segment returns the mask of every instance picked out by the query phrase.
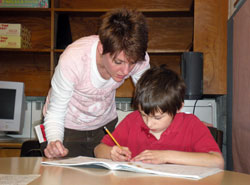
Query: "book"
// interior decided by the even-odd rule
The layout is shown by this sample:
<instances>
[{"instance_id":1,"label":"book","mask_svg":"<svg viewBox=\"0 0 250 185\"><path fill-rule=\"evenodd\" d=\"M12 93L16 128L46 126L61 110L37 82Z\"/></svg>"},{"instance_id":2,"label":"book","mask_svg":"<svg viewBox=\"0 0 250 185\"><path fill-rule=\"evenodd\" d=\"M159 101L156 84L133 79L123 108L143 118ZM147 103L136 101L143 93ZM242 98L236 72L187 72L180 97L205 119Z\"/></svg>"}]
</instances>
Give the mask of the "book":
<instances>
[{"instance_id":1,"label":"book","mask_svg":"<svg viewBox=\"0 0 250 185\"><path fill-rule=\"evenodd\" d=\"M35 132L38 139L39 143L42 143L47 141L45 131L44 125L42 124L38 124L40 125L37 125L33 128L35 128Z\"/></svg>"},{"instance_id":2,"label":"book","mask_svg":"<svg viewBox=\"0 0 250 185\"><path fill-rule=\"evenodd\" d=\"M7 8L48 8L49 6L49 0L0 0L0 7Z\"/></svg>"},{"instance_id":3,"label":"book","mask_svg":"<svg viewBox=\"0 0 250 185\"><path fill-rule=\"evenodd\" d=\"M74 167L74 166L85 167L102 167L110 170L125 171L138 173L142 173L160 176L172 177L177 178L185 178L189 179L198 180L223 171L218 168L214 168L195 166L182 165L170 164L148 164L140 162L118 162L112 161L108 159L95 158L79 156L74 158L62 159L42 161L43 166L44 165L69 166Z\"/></svg>"},{"instance_id":4,"label":"book","mask_svg":"<svg viewBox=\"0 0 250 185\"><path fill-rule=\"evenodd\" d=\"M27 39L27 38L20 36L4 35L0 35L0 48L31 48L30 38Z\"/></svg>"},{"instance_id":5,"label":"book","mask_svg":"<svg viewBox=\"0 0 250 185\"><path fill-rule=\"evenodd\" d=\"M0 35L19 36L27 36L25 35L30 36L31 34L31 33L25 26L21 24L5 23L0 23Z\"/></svg>"}]
</instances>

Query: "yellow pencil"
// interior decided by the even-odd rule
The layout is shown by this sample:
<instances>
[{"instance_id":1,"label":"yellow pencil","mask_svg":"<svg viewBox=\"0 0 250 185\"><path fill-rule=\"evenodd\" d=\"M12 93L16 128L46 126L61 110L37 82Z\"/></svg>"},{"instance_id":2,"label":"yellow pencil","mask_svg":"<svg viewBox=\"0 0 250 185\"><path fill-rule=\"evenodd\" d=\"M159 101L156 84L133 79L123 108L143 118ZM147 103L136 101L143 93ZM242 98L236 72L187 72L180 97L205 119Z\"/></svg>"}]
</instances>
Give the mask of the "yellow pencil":
<instances>
[{"instance_id":1,"label":"yellow pencil","mask_svg":"<svg viewBox=\"0 0 250 185\"><path fill-rule=\"evenodd\" d=\"M105 126L104 128L105 130L111 138L120 149L121 147L114 137L113 136Z\"/></svg>"}]
</instances>

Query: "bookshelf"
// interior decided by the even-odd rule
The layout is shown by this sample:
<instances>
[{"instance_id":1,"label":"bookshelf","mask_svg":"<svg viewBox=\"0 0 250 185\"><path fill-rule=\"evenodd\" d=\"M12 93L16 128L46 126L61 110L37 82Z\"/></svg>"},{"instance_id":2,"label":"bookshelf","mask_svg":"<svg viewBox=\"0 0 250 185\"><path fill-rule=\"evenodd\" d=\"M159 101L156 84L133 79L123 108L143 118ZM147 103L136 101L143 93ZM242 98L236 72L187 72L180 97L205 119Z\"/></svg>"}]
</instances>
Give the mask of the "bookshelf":
<instances>
[{"instance_id":1,"label":"bookshelf","mask_svg":"<svg viewBox=\"0 0 250 185\"><path fill-rule=\"evenodd\" d=\"M59 29L58 22L59 15L67 15L69 19L71 35L73 41L81 37L97 33L99 22L100 24L100 16L110 9L124 6L137 9L143 12L148 22L149 28L149 37L148 52L153 65L165 64L176 72L180 73L180 60L182 52L194 50L204 51L206 60L213 53L212 69L208 64L209 70L205 69L204 77L205 81L204 86L204 93L215 94L226 94L226 61L224 49L225 41L214 44L217 37L215 36L210 40L199 40L204 36L200 22L207 19L198 16L205 13L199 9L206 10L206 16L211 16L211 25L226 35L226 28L221 27L221 23L224 19L220 21L216 17L223 13L213 8L221 5L221 1L213 0L213 6L200 0L140 0L134 1L130 0L124 1L118 0L114 1L96 0L89 1L83 0L76 0L72 1L64 0L50 0L50 8L0 8L0 22L5 23L20 23L26 26L30 30L32 34L31 38L32 48L28 49L0 49L0 80L21 81L25 82L26 86L26 96L46 96L50 86L50 81L59 57L64 50L56 47L56 42ZM117 97L132 97L133 87L131 80L127 80L124 85L119 88L117 92ZM221 51L217 51L217 45L221 47ZM212 46L212 49L206 46ZM212 61L203 61L207 63ZM196 23L196 16L198 21Z\"/></svg>"}]
</instances>

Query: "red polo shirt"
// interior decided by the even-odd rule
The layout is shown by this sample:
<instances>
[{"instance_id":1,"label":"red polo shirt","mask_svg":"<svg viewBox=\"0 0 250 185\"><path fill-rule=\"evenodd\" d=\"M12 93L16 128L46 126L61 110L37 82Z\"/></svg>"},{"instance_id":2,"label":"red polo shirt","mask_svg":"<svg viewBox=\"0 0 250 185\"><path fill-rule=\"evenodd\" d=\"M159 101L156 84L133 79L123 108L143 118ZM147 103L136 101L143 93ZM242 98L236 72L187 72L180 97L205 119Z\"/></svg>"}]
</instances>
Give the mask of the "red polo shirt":
<instances>
[{"instance_id":1,"label":"red polo shirt","mask_svg":"<svg viewBox=\"0 0 250 185\"><path fill-rule=\"evenodd\" d=\"M125 118L116 128L112 134L116 139L121 146L128 147L132 153L132 158L140 153L145 150L171 150L191 152L203 152L207 153L211 151L216 152L221 152L216 142L210 132L208 128L195 116L191 114L177 113L169 127L163 132L159 140L158 140L149 132L149 128L145 124L139 112L140 111L134 111ZM111 146L115 145L115 144L109 135L105 135L101 142L107 145Z\"/></svg>"}]
</instances>

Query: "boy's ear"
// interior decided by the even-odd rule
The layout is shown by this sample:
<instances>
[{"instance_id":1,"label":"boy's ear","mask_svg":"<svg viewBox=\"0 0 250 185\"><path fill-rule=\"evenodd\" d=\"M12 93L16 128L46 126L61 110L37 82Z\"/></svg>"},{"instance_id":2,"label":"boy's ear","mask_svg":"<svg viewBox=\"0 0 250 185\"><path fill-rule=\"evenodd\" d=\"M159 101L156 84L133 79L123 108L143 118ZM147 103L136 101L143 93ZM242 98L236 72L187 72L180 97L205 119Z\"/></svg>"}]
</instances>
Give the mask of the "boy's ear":
<instances>
[{"instance_id":1,"label":"boy's ear","mask_svg":"<svg viewBox=\"0 0 250 185\"><path fill-rule=\"evenodd\" d=\"M104 54L103 53L103 46L99 40L97 47L97 50L100 55Z\"/></svg>"},{"instance_id":2,"label":"boy's ear","mask_svg":"<svg viewBox=\"0 0 250 185\"><path fill-rule=\"evenodd\" d=\"M181 112L181 110L184 106L184 102L183 102L181 107L177 112L177 113Z\"/></svg>"}]
</instances>

